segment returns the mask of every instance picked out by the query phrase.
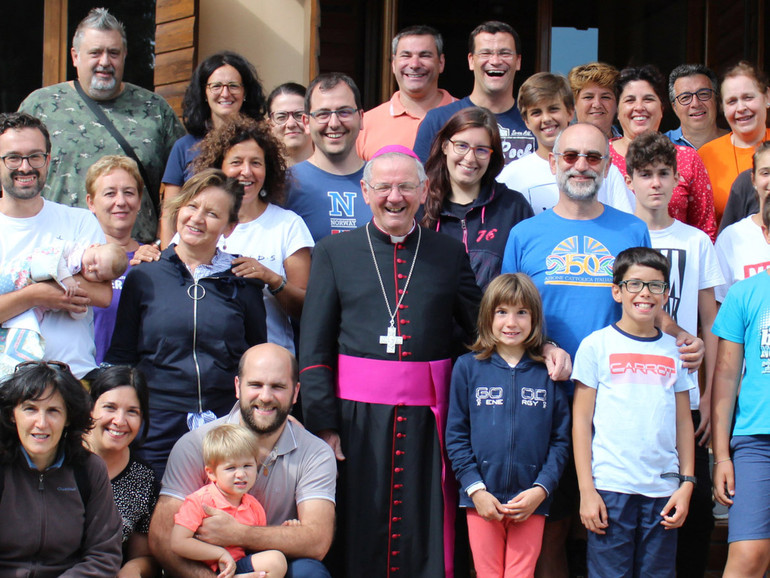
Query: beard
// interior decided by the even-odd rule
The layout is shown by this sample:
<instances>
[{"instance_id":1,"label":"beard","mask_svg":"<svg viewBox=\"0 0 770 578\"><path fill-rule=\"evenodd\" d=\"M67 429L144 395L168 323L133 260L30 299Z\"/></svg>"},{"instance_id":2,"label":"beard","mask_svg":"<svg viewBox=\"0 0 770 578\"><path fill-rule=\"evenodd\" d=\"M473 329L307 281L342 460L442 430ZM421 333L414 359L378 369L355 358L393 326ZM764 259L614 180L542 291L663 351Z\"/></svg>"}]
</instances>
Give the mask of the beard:
<instances>
[{"instance_id":1,"label":"beard","mask_svg":"<svg viewBox=\"0 0 770 578\"><path fill-rule=\"evenodd\" d=\"M271 420L266 423L258 423L253 414L253 406L244 404L244 402L240 402L240 410L243 423L253 431L258 434L269 434L274 432L280 428L285 422L290 412L291 406L286 408L278 406L275 407L275 414Z\"/></svg>"},{"instance_id":2,"label":"beard","mask_svg":"<svg viewBox=\"0 0 770 578\"><path fill-rule=\"evenodd\" d=\"M91 77L90 88L90 93L103 97L112 96L118 83L117 79L115 76L115 69L111 66L106 67L97 67L92 71L95 73L111 73L112 77L108 79L98 79L95 75Z\"/></svg>"},{"instance_id":3,"label":"beard","mask_svg":"<svg viewBox=\"0 0 770 578\"><path fill-rule=\"evenodd\" d=\"M31 169L23 173L17 169L3 174L0 180L0 184L4 193L16 199L23 200L34 198L40 194L45 184L45 177L41 177L40 170L31 168ZM37 176L36 185L33 187L20 188L15 185L14 178L18 176L33 176Z\"/></svg>"},{"instance_id":4,"label":"beard","mask_svg":"<svg viewBox=\"0 0 770 578\"><path fill-rule=\"evenodd\" d=\"M604 179L601 174L591 169L580 171L573 168L563 171L559 170L557 174L557 182L559 190L564 192L570 199L579 201L584 200L589 200L595 198ZM573 176L581 176L594 178L591 182L576 184L569 179Z\"/></svg>"}]
</instances>

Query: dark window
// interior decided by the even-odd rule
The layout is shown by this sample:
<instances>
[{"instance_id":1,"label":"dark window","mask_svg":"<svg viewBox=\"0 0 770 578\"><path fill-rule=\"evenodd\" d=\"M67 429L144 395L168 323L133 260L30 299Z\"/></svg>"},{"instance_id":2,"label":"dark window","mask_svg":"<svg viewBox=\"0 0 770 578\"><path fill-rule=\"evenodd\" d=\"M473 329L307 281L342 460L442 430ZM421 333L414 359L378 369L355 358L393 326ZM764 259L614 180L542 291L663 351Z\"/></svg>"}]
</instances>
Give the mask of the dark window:
<instances>
[{"instance_id":1,"label":"dark window","mask_svg":"<svg viewBox=\"0 0 770 578\"><path fill-rule=\"evenodd\" d=\"M7 112L15 111L28 94L42 85L43 41L43 26L44 0L30 0L22 2L3 2L3 15L4 29L0 37L0 107L0 111Z\"/></svg>"}]
</instances>

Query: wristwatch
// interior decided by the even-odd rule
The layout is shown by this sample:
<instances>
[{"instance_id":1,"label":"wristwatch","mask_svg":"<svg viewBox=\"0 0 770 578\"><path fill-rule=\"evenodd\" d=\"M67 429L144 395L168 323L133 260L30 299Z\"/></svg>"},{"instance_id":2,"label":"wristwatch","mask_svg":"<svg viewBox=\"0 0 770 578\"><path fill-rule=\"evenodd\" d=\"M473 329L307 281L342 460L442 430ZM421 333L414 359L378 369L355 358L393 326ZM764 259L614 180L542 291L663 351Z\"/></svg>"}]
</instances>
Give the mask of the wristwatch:
<instances>
[{"instance_id":1,"label":"wristwatch","mask_svg":"<svg viewBox=\"0 0 770 578\"><path fill-rule=\"evenodd\" d=\"M282 281L280 285L275 289L271 289L268 285L268 291L274 296L281 292L283 290L287 283L286 277L282 277Z\"/></svg>"},{"instance_id":2,"label":"wristwatch","mask_svg":"<svg viewBox=\"0 0 770 578\"><path fill-rule=\"evenodd\" d=\"M680 484L686 482L691 482L695 486L697 486L697 478L694 476L681 475L681 474L673 472L666 472L668 473L661 474L661 478L675 478L679 480Z\"/></svg>"}]
</instances>

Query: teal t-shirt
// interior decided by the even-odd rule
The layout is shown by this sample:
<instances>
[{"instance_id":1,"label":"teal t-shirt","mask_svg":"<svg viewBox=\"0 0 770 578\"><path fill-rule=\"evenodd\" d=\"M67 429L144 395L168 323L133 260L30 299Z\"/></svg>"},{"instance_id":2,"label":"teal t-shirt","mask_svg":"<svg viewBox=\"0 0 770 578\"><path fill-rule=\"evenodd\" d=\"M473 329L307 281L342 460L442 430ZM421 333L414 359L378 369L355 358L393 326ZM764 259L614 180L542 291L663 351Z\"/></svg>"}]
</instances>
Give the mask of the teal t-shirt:
<instances>
[{"instance_id":1,"label":"teal t-shirt","mask_svg":"<svg viewBox=\"0 0 770 578\"><path fill-rule=\"evenodd\" d=\"M770 435L770 274L763 272L734 284L729 290L712 327L713 333L719 337L732 342L743 344L744 350L745 370L736 407L736 422L733 435Z\"/></svg>"}]
</instances>

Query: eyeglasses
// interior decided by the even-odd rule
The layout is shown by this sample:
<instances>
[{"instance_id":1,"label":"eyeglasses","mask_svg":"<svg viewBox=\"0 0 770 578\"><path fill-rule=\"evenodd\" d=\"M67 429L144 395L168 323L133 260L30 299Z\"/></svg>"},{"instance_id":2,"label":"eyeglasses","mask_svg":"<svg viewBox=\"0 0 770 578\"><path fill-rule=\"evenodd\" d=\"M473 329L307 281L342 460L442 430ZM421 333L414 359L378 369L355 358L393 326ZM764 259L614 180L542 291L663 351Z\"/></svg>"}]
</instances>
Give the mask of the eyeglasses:
<instances>
[{"instance_id":1,"label":"eyeglasses","mask_svg":"<svg viewBox=\"0 0 770 578\"><path fill-rule=\"evenodd\" d=\"M490 59L496 54L500 59L505 60L509 60L513 59L516 55L516 53L510 50L506 49L494 51L490 50L483 50L473 53L480 58L486 60Z\"/></svg>"},{"instance_id":2,"label":"eyeglasses","mask_svg":"<svg viewBox=\"0 0 770 578\"><path fill-rule=\"evenodd\" d=\"M463 156L467 155L468 152L472 150L477 160L484 160L488 159L493 151L492 147L484 146L473 146L463 141L454 141L451 139L447 140L453 145L453 149L456 154Z\"/></svg>"},{"instance_id":3,"label":"eyeglasses","mask_svg":"<svg viewBox=\"0 0 770 578\"><path fill-rule=\"evenodd\" d=\"M296 122L301 123L304 114L304 110L298 110L294 111L276 111L269 114L269 117L274 124L279 125L283 125L292 117Z\"/></svg>"},{"instance_id":4,"label":"eyeglasses","mask_svg":"<svg viewBox=\"0 0 770 578\"><path fill-rule=\"evenodd\" d=\"M14 371L17 372L23 369L35 367L39 367L43 366L71 373L70 367L66 363L58 361L42 361L32 360L30 361L25 361L20 363L15 367Z\"/></svg>"},{"instance_id":5,"label":"eyeglasses","mask_svg":"<svg viewBox=\"0 0 770 578\"><path fill-rule=\"evenodd\" d=\"M244 88L243 84L234 82L226 83L215 82L206 84L206 88L211 91L211 93L215 95L219 95L223 90L226 87L232 95L237 95L243 92Z\"/></svg>"},{"instance_id":6,"label":"eyeglasses","mask_svg":"<svg viewBox=\"0 0 770 578\"><path fill-rule=\"evenodd\" d=\"M575 151L568 151L563 153L558 152L552 153L556 156L561 156L567 164L572 164L576 163L579 157L585 158L587 162L590 166L598 166L601 162L609 157L609 155L602 155L595 152L583 153L579 153Z\"/></svg>"},{"instance_id":7,"label":"eyeglasses","mask_svg":"<svg viewBox=\"0 0 770 578\"><path fill-rule=\"evenodd\" d=\"M420 185L418 184L406 182L402 183L381 183L373 184L366 182L367 186L379 196L387 196L393 188L396 188L402 196L408 196L415 193L418 189Z\"/></svg>"},{"instance_id":8,"label":"eyeglasses","mask_svg":"<svg viewBox=\"0 0 770 578\"><path fill-rule=\"evenodd\" d=\"M344 107L336 110L330 110L324 109L307 113L318 122L324 124L328 123L330 121L333 114L337 115L339 121L344 122L349 120L359 111L353 107Z\"/></svg>"},{"instance_id":9,"label":"eyeglasses","mask_svg":"<svg viewBox=\"0 0 770 578\"><path fill-rule=\"evenodd\" d=\"M11 154L1 157L6 167L10 170L20 169L25 159L29 163L30 167L35 169L42 168L46 164L48 157L48 153L34 153L34 154L26 156L15 154Z\"/></svg>"},{"instance_id":10,"label":"eyeglasses","mask_svg":"<svg viewBox=\"0 0 770 578\"><path fill-rule=\"evenodd\" d=\"M711 100L716 93L713 89L703 88L693 92L684 92L676 96L675 99L680 105L684 106L689 105L695 96L699 101L703 102Z\"/></svg>"},{"instance_id":11,"label":"eyeglasses","mask_svg":"<svg viewBox=\"0 0 770 578\"><path fill-rule=\"evenodd\" d=\"M625 285L627 292L635 294L640 293L644 287L648 287L649 293L659 295L664 293L668 287L668 283L663 281L654 281L646 282L636 279L632 279L623 281L617 284L620 288Z\"/></svg>"}]
</instances>

